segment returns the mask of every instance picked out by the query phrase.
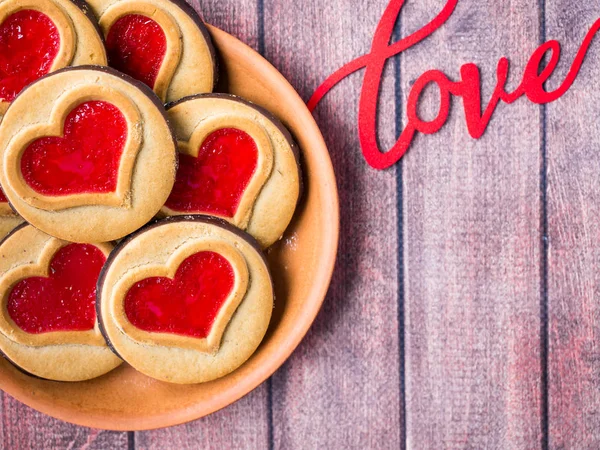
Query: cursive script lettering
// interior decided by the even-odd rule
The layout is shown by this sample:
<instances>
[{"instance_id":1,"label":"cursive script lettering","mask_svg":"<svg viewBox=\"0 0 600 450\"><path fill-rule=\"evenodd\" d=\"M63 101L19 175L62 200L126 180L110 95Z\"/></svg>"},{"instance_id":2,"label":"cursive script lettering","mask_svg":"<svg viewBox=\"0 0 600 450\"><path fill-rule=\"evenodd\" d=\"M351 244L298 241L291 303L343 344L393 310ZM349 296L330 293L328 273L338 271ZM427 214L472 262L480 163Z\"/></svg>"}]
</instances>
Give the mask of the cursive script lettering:
<instances>
[{"instance_id":1,"label":"cursive script lettering","mask_svg":"<svg viewBox=\"0 0 600 450\"><path fill-rule=\"evenodd\" d=\"M398 140L388 152L382 152L377 142L376 115L382 77L386 61L427 38L437 30L451 17L459 0L449 0L441 11L432 21L416 32L391 44L390 43L396 21L406 0L392 0L388 5L375 31L370 52L348 63L334 73L318 87L308 103L309 110L313 111L326 94L336 85L349 75L361 69L365 70L359 105L358 122L359 140L366 162L376 169L385 169L399 161L410 147L416 133L433 134L439 131L447 121L450 110L451 96L462 97L468 132L475 139L479 139L485 132L500 101L511 104L525 95L532 103L543 104L555 101L568 91L577 77L590 46L600 27L600 19L595 22L585 37L564 81L556 90L550 92L545 89L544 85L554 71L560 58L561 48L557 40L548 41L535 50L525 68L521 84L514 92L505 92L510 64L508 58L500 58L497 67L497 84L488 105L482 113L481 80L479 68L471 62L460 67L460 81L452 81L440 70L429 70L418 78L410 90L407 105L407 123ZM440 107L437 115L433 120L425 121L418 116L418 105L422 93L429 84L435 84L440 92ZM547 53L549 57L547 65L542 64Z\"/></svg>"}]
</instances>

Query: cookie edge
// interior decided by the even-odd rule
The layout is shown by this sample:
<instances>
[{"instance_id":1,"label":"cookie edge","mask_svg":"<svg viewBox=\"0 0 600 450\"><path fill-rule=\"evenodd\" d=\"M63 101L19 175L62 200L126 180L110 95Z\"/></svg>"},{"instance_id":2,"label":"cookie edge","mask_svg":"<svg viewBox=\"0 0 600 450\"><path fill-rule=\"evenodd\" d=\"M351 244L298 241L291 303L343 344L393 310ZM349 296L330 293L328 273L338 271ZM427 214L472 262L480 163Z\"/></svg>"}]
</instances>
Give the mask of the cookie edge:
<instances>
[{"instance_id":1,"label":"cookie edge","mask_svg":"<svg viewBox=\"0 0 600 450\"><path fill-rule=\"evenodd\" d=\"M190 17L199 29L208 47L213 63L213 91L217 87L219 79L220 70L219 63L219 59L216 48L213 42L212 37L204 21L196 9L184 0L168 0Z\"/></svg>"}]
</instances>

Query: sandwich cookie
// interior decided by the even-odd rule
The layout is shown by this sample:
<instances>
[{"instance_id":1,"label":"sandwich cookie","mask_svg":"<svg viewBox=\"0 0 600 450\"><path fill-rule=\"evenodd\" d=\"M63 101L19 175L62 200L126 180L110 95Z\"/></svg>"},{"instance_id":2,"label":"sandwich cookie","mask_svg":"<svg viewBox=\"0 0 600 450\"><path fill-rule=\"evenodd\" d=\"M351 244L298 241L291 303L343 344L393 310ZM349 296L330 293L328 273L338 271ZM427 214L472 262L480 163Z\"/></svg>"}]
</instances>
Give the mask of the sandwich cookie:
<instances>
[{"instance_id":1,"label":"sandwich cookie","mask_svg":"<svg viewBox=\"0 0 600 450\"><path fill-rule=\"evenodd\" d=\"M38 80L23 91L12 104L0 126L0 180L3 190L14 209L28 222L52 236L73 242L106 242L118 239L140 228L158 212L168 197L174 183L177 158L175 142L161 103L146 86L109 68L85 66L64 69Z\"/></svg>"},{"instance_id":2,"label":"sandwich cookie","mask_svg":"<svg viewBox=\"0 0 600 450\"><path fill-rule=\"evenodd\" d=\"M179 152L179 167L173 191L162 209L164 215L206 214L219 217L250 234L265 248L280 239L291 221L301 193L301 178L297 147L287 129L275 118L265 110L241 98L225 94L207 94L183 99L168 107L168 117L175 130Z\"/></svg>"},{"instance_id":3,"label":"sandwich cookie","mask_svg":"<svg viewBox=\"0 0 600 450\"><path fill-rule=\"evenodd\" d=\"M194 9L183 0L90 0L89 2L97 16L106 41L109 65L143 82L153 89L163 102L171 102L192 94L212 92L217 80L216 58L209 34L203 22Z\"/></svg>"},{"instance_id":4,"label":"sandwich cookie","mask_svg":"<svg viewBox=\"0 0 600 450\"><path fill-rule=\"evenodd\" d=\"M255 352L266 332L273 308L273 287L264 257L251 237L220 219L202 216L180 216L159 221L144 228L121 243L110 256L99 279L97 305L102 331L114 351L137 370L151 377L168 382L183 384L206 382L226 375L240 366Z\"/></svg>"},{"instance_id":5,"label":"sandwich cookie","mask_svg":"<svg viewBox=\"0 0 600 450\"><path fill-rule=\"evenodd\" d=\"M105 49L96 20L83 1L59 0L0 0L0 116L4 114L9 105L24 87L46 74L68 66L89 65L107 65L107 59Z\"/></svg>"},{"instance_id":6,"label":"sandwich cookie","mask_svg":"<svg viewBox=\"0 0 600 450\"><path fill-rule=\"evenodd\" d=\"M39 377L59 381L82 381L103 375L119 365L122 361L111 352L99 330L95 307L96 285L100 271L112 248L111 244L76 244L54 238L28 225L22 225L13 231L0 246L0 351L15 365L24 371Z\"/></svg>"}]
</instances>

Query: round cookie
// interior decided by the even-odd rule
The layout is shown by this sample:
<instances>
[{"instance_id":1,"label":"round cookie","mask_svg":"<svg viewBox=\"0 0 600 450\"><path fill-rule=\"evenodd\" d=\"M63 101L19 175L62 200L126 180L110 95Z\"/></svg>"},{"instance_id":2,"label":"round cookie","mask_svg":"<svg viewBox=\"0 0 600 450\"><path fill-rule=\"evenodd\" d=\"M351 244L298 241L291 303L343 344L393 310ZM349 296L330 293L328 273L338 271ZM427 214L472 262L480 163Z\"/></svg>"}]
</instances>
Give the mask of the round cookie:
<instances>
[{"instance_id":1,"label":"round cookie","mask_svg":"<svg viewBox=\"0 0 600 450\"><path fill-rule=\"evenodd\" d=\"M194 9L183 0L87 0L97 16L106 41L109 65L145 83L153 89L163 102L170 102L194 94L212 92L217 80L217 60L210 36L203 22Z\"/></svg>"},{"instance_id":2,"label":"round cookie","mask_svg":"<svg viewBox=\"0 0 600 450\"><path fill-rule=\"evenodd\" d=\"M102 330L109 344L123 359L139 371L151 377L168 382L183 384L206 382L224 376L239 367L253 354L266 333L273 308L273 288L265 259L253 239L220 219L204 216L180 216L162 220L147 226L120 244L111 255L101 274L98 284L97 305Z\"/></svg>"},{"instance_id":3,"label":"round cookie","mask_svg":"<svg viewBox=\"0 0 600 450\"><path fill-rule=\"evenodd\" d=\"M226 94L208 94L186 98L167 107L168 118L175 130L180 154L178 171L174 188L161 212L165 215L192 214L206 214L219 217L252 235L264 249L280 239L292 218L301 194L301 177L297 147L287 129L267 111L241 98Z\"/></svg>"},{"instance_id":4,"label":"round cookie","mask_svg":"<svg viewBox=\"0 0 600 450\"><path fill-rule=\"evenodd\" d=\"M121 238L145 224L161 209L173 186L177 163L176 146L161 103L146 86L109 68L83 66L64 69L38 80L23 91L12 104L0 126L0 181L7 198L18 213L31 224L53 236L73 242L107 242Z\"/></svg>"},{"instance_id":5,"label":"round cookie","mask_svg":"<svg viewBox=\"0 0 600 450\"><path fill-rule=\"evenodd\" d=\"M24 87L46 74L68 66L90 65L107 65L107 58L101 35L95 18L90 12L85 2L68 0L0 0L0 116L5 113L9 105Z\"/></svg>"},{"instance_id":6,"label":"round cookie","mask_svg":"<svg viewBox=\"0 0 600 450\"><path fill-rule=\"evenodd\" d=\"M96 283L101 269L112 248L111 244L74 244L54 238L28 225L24 224L13 231L0 246L0 350L11 362L24 371L39 377L59 381L82 381L100 376L112 370L122 362L107 346L99 329L95 308Z\"/></svg>"}]
</instances>

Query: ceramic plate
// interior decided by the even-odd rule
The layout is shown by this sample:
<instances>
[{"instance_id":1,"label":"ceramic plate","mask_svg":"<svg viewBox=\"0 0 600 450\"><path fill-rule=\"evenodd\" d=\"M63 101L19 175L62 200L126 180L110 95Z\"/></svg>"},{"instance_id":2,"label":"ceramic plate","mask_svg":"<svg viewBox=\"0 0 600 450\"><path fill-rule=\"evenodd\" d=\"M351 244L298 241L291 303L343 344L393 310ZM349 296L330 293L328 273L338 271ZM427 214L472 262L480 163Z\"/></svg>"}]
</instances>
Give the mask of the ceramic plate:
<instances>
[{"instance_id":1,"label":"ceramic plate","mask_svg":"<svg viewBox=\"0 0 600 450\"><path fill-rule=\"evenodd\" d=\"M235 38L220 30L209 27L221 56L221 89L242 96L268 109L281 119L292 132L301 148L305 187L304 195L293 221L284 238L269 251L268 258L276 289L275 309L268 333L260 347L247 363L229 375L213 382L195 385L175 385L157 381L140 374L126 364L104 376L87 382L63 383L42 380L26 376L0 357L0 388L18 400L44 413L69 422L90 427L118 430L144 430L175 425L202 417L230 404L253 390L281 366L303 338L318 312L326 294L335 262L339 229L338 198L331 161L320 131L301 98L279 72L257 53Z\"/></svg>"}]
</instances>

